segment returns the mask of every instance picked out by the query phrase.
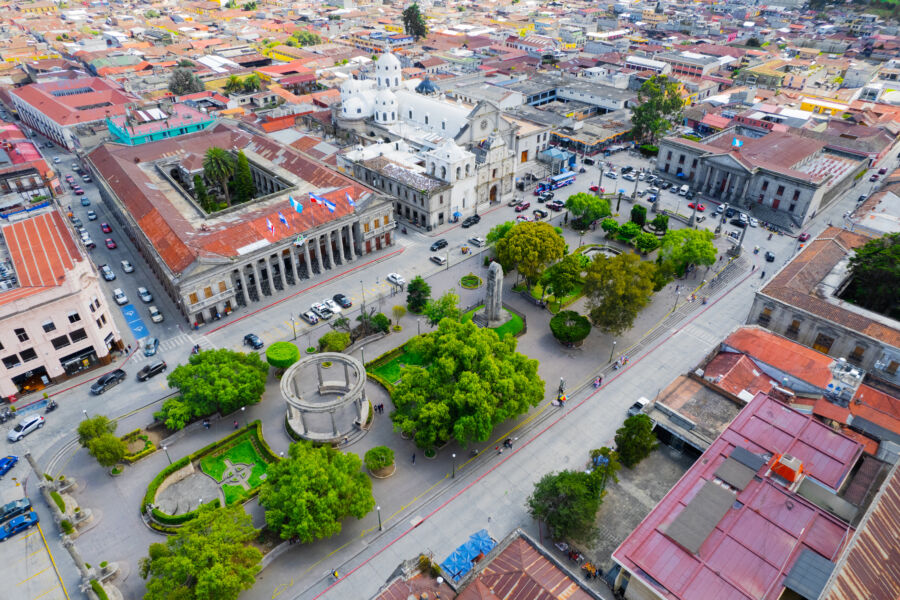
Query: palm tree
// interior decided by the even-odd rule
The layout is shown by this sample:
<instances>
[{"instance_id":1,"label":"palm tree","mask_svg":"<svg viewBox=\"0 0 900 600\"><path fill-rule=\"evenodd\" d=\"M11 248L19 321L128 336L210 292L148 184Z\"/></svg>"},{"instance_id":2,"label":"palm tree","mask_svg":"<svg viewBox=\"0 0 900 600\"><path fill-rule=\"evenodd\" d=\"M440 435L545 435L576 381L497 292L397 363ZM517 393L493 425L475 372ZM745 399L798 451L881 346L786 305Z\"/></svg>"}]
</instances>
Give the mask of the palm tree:
<instances>
[{"instance_id":1,"label":"palm tree","mask_svg":"<svg viewBox=\"0 0 900 600\"><path fill-rule=\"evenodd\" d=\"M228 187L228 181L234 173L235 165L232 155L224 149L216 147L211 147L207 149L204 157L203 164L205 175L209 180L218 182L221 189L225 197L226 203L229 207L231 205Z\"/></svg>"},{"instance_id":2,"label":"palm tree","mask_svg":"<svg viewBox=\"0 0 900 600\"><path fill-rule=\"evenodd\" d=\"M230 75L224 87L224 91L229 94L243 90L243 83L240 77L236 75Z\"/></svg>"}]
</instances>

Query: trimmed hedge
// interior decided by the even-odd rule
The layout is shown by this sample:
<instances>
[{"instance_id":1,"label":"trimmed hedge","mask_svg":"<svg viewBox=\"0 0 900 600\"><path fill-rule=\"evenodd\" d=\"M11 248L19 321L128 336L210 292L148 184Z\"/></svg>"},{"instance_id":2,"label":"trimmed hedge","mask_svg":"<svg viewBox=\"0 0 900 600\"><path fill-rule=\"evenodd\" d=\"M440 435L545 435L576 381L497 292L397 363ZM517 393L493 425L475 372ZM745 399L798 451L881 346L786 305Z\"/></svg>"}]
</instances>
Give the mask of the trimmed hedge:
<instances>
[{"instance_id":1,"label":"trimmed hedge","mask_svg":"<svg viewBox=\"0 0 900 600\"><path fill-rule=\"evenodd\" d=\"M66 510L65 503L60 494L56 490L50 491L50 495L53 500L61 513L65 514Z\"/></svg>"},{"instance_id":2,"label":"trimmed hedge","mask_svg":"<svg viewBox=\"0 0 900 600\"><path fill-rule=\"evenodd\" d=\"M364 461L367 468L371 471L377 471L385 468L393 464L395 459L393 450L386 446L376 446L367 451L364 456Z\"/></svg>"},{"instance_id":3,"label":"trimmed hedge","mask_svg":"<svg viewBox=\"0 0 900 600\"><path fill-rule=\"evenodd\" d=\"M154 508L152 511L153 518L160 523L166 525L180 525L195 518L197 514L197 510L178 515L169 515ZM221 505L221 501L217 498L212 501L212 503L218 509Z\"/></svg>"},{"instance_id":4,"label":"trimmed hedge","mask_svg":"<svg viewBox=\"0 0 900 600\"><path fill-rule=\"evenodd\" d=\"M188 465L191 461L190 455L180 459L172 463L162 470L149 484L140 508L140 512L143 513L148 505L152 504L157 490L163 481L170 475L176 471Z\"/></svg>"},{"instance_id":5,"label":"trimmed hedge","mask_svg":"<svg viewBox=\"0 0 900 600\"><path fill-rule=\"evenodd\" d=\"M97 596L99 600L109 600L107 593L105 591L101 585L96 579L92 579L90 582L91 587L93 591Z\"/></svg>"},{"instance_id":6,"label":"trimmed hedge","mask_svg":"<svg viewBox=\"0 0 900 600\"><path fill-rule=\"evenodd\" d=\"M141 435L141 429L137 429L121 437L120 439L127 444L138 439L144 440L144 449L134 454L125 454L123 460L131 465L144 457L154 453L157 449L146 434Z\"/></svg>"},{"instance_id":7,"label":"trimmed hedge","mask_svg":"<svg viewBox=\"0 0 900 600\"><path fill-rule=\"evenodd\" d=\"M554 337L558 340L565 343L576 343L585 339L589 334L591 329L591 325L588 319L575 311L568 310L561 311L550 320L549 326Z\"/></svg>"},{"instance_id":8,"label":"trimmed hedge","mask_svg":"<svg viewBox=\"0 0 900 600\"><path fill-rule=\"evenodd\" d=\"M283 341L278 341L268 346L266 350L266 360L272 367L284 369L289 367L299 360L300 356L299 348L294 343Z\"/></svg>"}]
</instances>

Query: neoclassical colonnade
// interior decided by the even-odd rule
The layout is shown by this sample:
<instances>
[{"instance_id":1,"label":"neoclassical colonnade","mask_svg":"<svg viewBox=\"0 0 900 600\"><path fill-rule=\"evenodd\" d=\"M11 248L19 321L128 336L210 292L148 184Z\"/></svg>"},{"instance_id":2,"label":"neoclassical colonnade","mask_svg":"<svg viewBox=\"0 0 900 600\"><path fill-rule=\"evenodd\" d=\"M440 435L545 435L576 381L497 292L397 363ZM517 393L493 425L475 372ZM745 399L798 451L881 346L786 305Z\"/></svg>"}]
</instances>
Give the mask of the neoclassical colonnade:
<instances>
[{"instance_id":1,"label":"neoclassical colonnade","mask_svg":"<svg viewBox=\"0 0 900 600\"><path fill-rule=\"evenodd\" d=\"M710 164L705 164L702 169L697 189L701 194L722 199L724 202L733 203L746 196L753 177L753 173L739 173Z\"/></svg>"}]
</instances>

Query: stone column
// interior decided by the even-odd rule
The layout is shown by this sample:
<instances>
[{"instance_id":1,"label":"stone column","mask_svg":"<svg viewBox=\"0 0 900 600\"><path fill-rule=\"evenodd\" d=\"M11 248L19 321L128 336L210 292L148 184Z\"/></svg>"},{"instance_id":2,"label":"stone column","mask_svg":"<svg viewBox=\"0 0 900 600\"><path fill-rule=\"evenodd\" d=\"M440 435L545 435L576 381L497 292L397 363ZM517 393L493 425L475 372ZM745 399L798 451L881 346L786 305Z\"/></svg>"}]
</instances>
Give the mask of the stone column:
<instances>
[{"instance_id":1,"label":"stone column","mask_svg":"<svg viewBox=\"0 0 900 600\"><path fill-rule=\"evenodd\" d=\"M333 249L332 244L332 235L333 231L330 231L325 234L326 248L327 255L330 268L335 269L335 262Z\"/></svg>"},{"instance_id":2,"label":"stone column","mask_svg":"<svg viewBox=\"0 0 900 600\"><path fill-rule=\"evenodd\" d=\"M321 236L317 235L315 238L316 246L315 250L316 260L320 273L324 272L324 265L322 259L322 251Z\"/></svg>"},{"instance_id":3,"label":"stone column","mask_svg":"<svg viewBox=\"0 0 900 600\"><path fill-rule=\"evenodd\" d=\"M747 196L752 177L752 175L747 175L745 178L745 182L741 194L743 198L744 198L746 202L746 206L749 207L751 203Z\"/></svg>"},{"instance_id":4,"label":"stone column","mask_svg":"<svg viewBox=\"0 0 900 600\"><path fill-rule=\"evenodd\" d=\"M349 389L350 385L349 374L349 364L345 362L344 364L345 384L348 389Z\"/></svg>"},{"instance_id":5,"label":"stone column","mask_svg":"<svg viewBox=\"0 0 900 600\"><path fill-rule=\"evenodd\" d=\"M304 412L298 409L297 412L298 419L300 427L300 431L297 433L306 434L307 430L304 419Z\"/></svg>"},{"instance_id":6,"label":"stone column","mask_svg":"<svg viewBox=\"0 0 900 600\"><path fill-rule=\"evenodd\" d=\"M292 275L295 285L299 282L299 278L296 252L293 243L289 247L289 255Z\"/></svg>"},{"instance_id":7,"label":"stone column","mask_svg":"<svg viewBox=\"0 0 900 600\"><path fill-rule=\"evenodd\" d=\"M726 175L724 184L722 188L721 197L727 201L728 190L730 183L732 179L733 175L732 173L728 172Z\"/></svg>"},{"instance_id":8,"label":"stone column","mask_svg":"<svg viewBox=\"0 0 900 600\"><path fill-rule=\"evenodd\" d=\"M712 195L712 191L715 185L715 183L718 177L718 169L714 168L715 167L710 166L710 175L708 183L706 187L706 192L708 195Z\"/></svg>"},{"instance_id":9,"label":"stone column","mask_svg":"<svg viewBox=\"0 0 900 600\"><path fill-rule=\"evenodd\" d=\"M738 177L732 192L731 197L732 202L740 200L742 195L741 191L745 188L746 182L747 177Z\"/></svg>"},{"instance_id":10,"label":"stone column","mask_svg":"<svg viewBox=\"0 0 900 600\"><path fill-rule=\"evenodd\" d=\"M286 285L285 268L281 252L280 252L274 256L278 263L279 269L279 278L282 284L282 290L286 289L287 283Z\"/></svg>"},{"instance_id":11,"label":"stone column","mask_svg":"<svg viewBox=\"0 0 900 600\"><path fill-rule=\"evenodd\" d=\"M356 259L355 245L354 241L355 237L355 224L348 225L348 243L350 250L351 261Z\"/></svg>"},{"instance_id":12,"label":"stone column","mask_svg":"<svg viewBox=\"0 0 900 600\"><path fill-rule=\"evenodd\" d=\"M335 230L335 239L338 251L338 255L340 262L342 265L346 264L347 260L345 257L343 245L343 227Z\"/></svg>"},{"instance_id":13,"label":"stone column","mask_svg":"<svg viewBox=\"0 0 900 600\"><path fill-rule=\"evenodd\" d=\"M247 307L250 302L249 291L247 286L247 282L244 271L246 265L240 265L238 268L238 272L241 283L241 292L244 298L244 302Z\"/></svg>"},{"instance_id":14,"label":"stone column","mask_svg":"<svg viewBox=\"0 0 900 600\"><path fill-rule=\"evenodd\" d=\"M261 300L264 295L263 293L261 273L259 267L259 261L254 259L253 265L254 273L258 295L258 298Z\"/></svg>"},{"instance_id":15,"label":"stone column","mask_svg":"<svg viewBox=\"0 0 900 600\"><path fill-rule=\"evenodd\" d=\"M323 384L322 374L321 369L321 363L317 363L316 366L317 378L320 389Z\"/></svg>"},{"instance_id":16,"label":"stone column","mask_svg":"<svg viewBox=\"0 0 900 600\"><path fill-rule=\"evenodd\" d=\"M339 434L338 429L336 425L335 414L335 410L331 410L330 412L329 410L333 431L333 435L337 436Z\"/></svg>"},{"instance_id":17,"label":"stone column","mask_svg":"<svg viewBox=\"0 0 900 600\"><path fill-rule=\"evenodd\" d=\"M703 182L699 188L701 193L708 188L709 181L712 170L711 165L706 165L704 179L703 177Z\"/></svg>"},{"instance_id":18,"label":"stone column","mask_svg":"<svg viewBox=\"0 0 900 600\"><path fill-rule=\"evenodd\" d=\"M303 248L304 252L304 256L307 272L307 277L310 278L313 276L311 259L309 245L311 242L308 238L304 243Z\"/></svg>"}]
</instances>

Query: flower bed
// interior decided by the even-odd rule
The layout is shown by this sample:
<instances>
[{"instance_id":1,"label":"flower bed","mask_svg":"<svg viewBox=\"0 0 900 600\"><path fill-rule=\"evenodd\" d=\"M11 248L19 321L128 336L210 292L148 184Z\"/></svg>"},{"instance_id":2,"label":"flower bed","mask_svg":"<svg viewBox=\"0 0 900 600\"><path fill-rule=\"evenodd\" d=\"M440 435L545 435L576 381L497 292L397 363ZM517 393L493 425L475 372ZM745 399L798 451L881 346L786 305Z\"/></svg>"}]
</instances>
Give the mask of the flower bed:
<instances>
[{"instance_id":1,"label":"flower bed","mask_svg":"<svg viewBox=\"0 0 900 600\"><path fill-rule=\"evenodd\" d=\"M468 289L475 289L479 288L483 284L483 280L479 277L473 273L469 273L460 279L460 284L463 288Z\"/></svg>"},{"instance_id":2,"label":"flower bed","mask_svg":"<svg viewBox=\"0 0 900 600\"><path fill-rule=\"evenodd\" d=\"M148 435L142 434L140 428L127 434L120 439L129 446L138 441L143 441L143 448L135 452L124 455L123 460L129 463L133 463L150 454L156 451L156 447L150 439Z\"/></svg>"}]
</instances>

